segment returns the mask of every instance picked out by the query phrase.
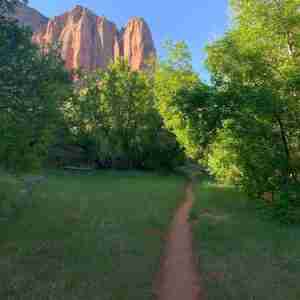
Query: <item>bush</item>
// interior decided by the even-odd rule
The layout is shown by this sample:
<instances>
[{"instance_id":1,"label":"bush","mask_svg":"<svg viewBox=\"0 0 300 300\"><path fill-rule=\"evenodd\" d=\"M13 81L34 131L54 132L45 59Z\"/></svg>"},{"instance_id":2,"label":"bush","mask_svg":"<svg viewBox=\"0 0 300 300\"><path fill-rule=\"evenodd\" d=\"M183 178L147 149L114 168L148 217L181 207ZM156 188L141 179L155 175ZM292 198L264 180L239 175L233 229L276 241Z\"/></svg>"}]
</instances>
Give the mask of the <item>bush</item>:
<instances>
[{"instance_id":1,"label":"bush","mask_svg":"<svg viewBox=\"0 0 300 300\"><path fill-rule=\"evenodd\" d=\"M238 185L251 197L258 198L267 192L272 192L278 190L278 187L284 184L286 168L285 151L274 135L271 127L254 119L245 117L239 120L229 120L225 121L222 129L218 130L217 135L209 150L208 159L208 165L212 173L219 181Z\"/></svg>"},{"instance_id":2,"label":"bush","mask_svg":"<svg viewBox=\"0 0 300 300\"><path fill-rule=\"evenodd\" d=\"M262 126L254 120L247 120L247 122L243 122L242 126L238 122L228 121L224 123L224 127L218 131L217 136L214 142L211 146L208 156L208 165L212 173L220 182L238 185L242 190L248 194L250 199L256 199L261 202L257 205L263 207L264 213L283 223L300 223L300 186L291 178L287 178L286 174L285 153L280 144L275 142L273 133L273 139L268 137L268 127L264 127L263 136L262 131Z\"/></svg>"}]
</instances>

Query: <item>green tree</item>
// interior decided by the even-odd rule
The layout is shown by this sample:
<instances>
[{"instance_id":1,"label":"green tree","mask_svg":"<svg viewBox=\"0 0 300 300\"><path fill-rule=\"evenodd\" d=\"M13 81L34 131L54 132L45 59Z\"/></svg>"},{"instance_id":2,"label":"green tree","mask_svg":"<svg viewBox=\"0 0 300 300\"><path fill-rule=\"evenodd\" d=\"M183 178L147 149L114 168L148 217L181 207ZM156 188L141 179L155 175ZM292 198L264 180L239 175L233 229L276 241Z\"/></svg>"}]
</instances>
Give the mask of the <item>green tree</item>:
<instances>
[{"instance_id":1,"label":"green tree","mask_svg":"<svg viewBox=\"0 0 300 300\"><path fill-rule=\"evenodd\" d=\"M193 112L189 106L187 95L196 88L203 89L203 92L206 93L204 85L202 86L196 73L192 72L191 55L186 44L182 42L173 43L172 41L167 41L165 46L167 53L166 59L159 62L156 67L155 76L155 92L156 106L163 119L166 128L176 136L177 140L184 148L187 155L193 158L198 158L198 143L196 141L198 136L198 132L192 124L191 125Z\"/></svg>"},{"instance_id":2,"label":"green tree","mask_svg":"<svg viewBox=\"0 0 300 300\"><path fill-rule=\"evenodd\" d=\"M19 3L26 4L28 3L28 0L0 0L0 16L4 16L8 14L13 13L16 7Z\"/></svg>"},{"instance_id":3,"label":"green tree","mask_svg":"<svg viewBox=\"0 0 300 300\"><path fill-rule=\"evenodd\" d=\"M83 81L82 85L66 107L65 114L71 125L71 131L77 136L80 143L87 146L91 154L95 153L94 158L101 167L153 168L171 165L174 160L181 152L174 138L163 129L161 119L154 107L153 81L147 72L133 72L125 61L120 60L109 66L107 70L99 70L96 75L88 76ZM170 155L175 153L174 157L170 159Z\"/></svg>"},{"instance_id":4,"label":"green tree","mask_svg":"<svg viewBox=\"0 0 300 300\"><path fill-rule=\"evenodd\" d=\"M63 63L58 52L54 49L50 49L46 52L39 49L31 41L31 33L26 29L19 27L15 21L3 18L0 21L0 130L1 136L0 155L0 159L3 164L10 168L17 169L29 169L39 166L44 157L46 157L48 148L56 122L55 120L59 117L59 107L68 90L71 85L70 76L64 68Z\"/></svg>"},{"instance_id":5,"label":"green tree","mask_svg":"<svg viewBox=\"0 0 300 300\"><path fill-rule=\"evenodd\" d=\"M254 103L251 107L252 113L256 113L267 119L272 119L274 130L281 133L281 142L285 148L286 176L297 171L293 169L292 154L299 151L296 145L299 138L299 60L299 28L300 24L299 7L299 1L232 1L235 19L235 25L225 38L218 41L208 48L209 57L208 64L215 77L222 80L222 85L239 90L243 95L240 99L249 97L247 89L256 89ZM249 99L245 101L245 107L249 106Z\"/></svg>"},{"instance_id":6,"label":"green tree","mask_svg":"<svg viewBox=\"0 0 300 300\"><path fill-rule=\"evenodd\" d=\"M231 1L233 16L233 25L225 35L207 47L207 65L212 75L212 85L204 86L192 71L188 49L184 43L167 43L168 58L157 66L155 92L158 108L168 129L173 132L190 157L199 159L209 167L211 171L218 179L237 184L253 197L265 199L267 195L272 195L272 208L275 213L280 205L281 219L288 220L292 210L293 220L300 219L299 200L298 189L293 187L299 186L299 135L300 105L299 98L300 78L299 47L300 35L299 0L276 1L250 0ZM285 193L289 186L293 192Z\"/></svg>"},{"instance_id":7,"label":"green tree","mask_svg":"<svg viewBox=\"0 0 300 300\"><path fill-rule=\"evenodd\" d=\"M262 198L268 193L272 193L273 199L281 200L275 195L280 195L287 186L298 185L299 164L297 163L299 155L299 122L300 118L299 83L300 66L299 61L299 31L300 25L299 0L269 1L240 0L231 2L233 10L233 25L230 31L222 38L207 46L208 56L207 64L212 74L217 93L228 99L228 103L223 102L223 128L218 137L214 142L210 156L210 165L214 173L221 177L227 177L228 169L238 168L235 178L248 193ZM298 202L290 199L285 199L285 216L288 220L289 208L296 209ZM229 155L226 159L219 153L223 146ZM226 121L230 119L230 127Z\"/></svg>"}]
</instances>

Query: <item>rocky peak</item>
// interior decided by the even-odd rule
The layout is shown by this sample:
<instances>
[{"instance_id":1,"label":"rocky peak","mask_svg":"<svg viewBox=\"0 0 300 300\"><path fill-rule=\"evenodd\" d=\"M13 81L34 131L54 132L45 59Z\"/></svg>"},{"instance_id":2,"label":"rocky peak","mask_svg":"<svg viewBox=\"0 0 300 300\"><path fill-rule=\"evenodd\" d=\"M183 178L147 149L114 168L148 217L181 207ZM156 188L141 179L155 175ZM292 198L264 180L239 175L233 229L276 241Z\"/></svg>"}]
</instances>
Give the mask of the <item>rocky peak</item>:
<instances>
[{"instance_id":1,"label":"rocky peak","mask_svg":"<svg viewBox=\"0 0 300 300\"><path fill-rule=\"evenodd\" d=\"M151 56L155 56L156 53L150 29L144 19L137 17L131 19L125 28L119 31L114 23L102 16L97 16L87 8L77 5L74 9L61 15L49 20L47 19L42 22L41 27L33 26L34 33L33 38L34 42L44 47L50 44L59 43L61 47L62 56L66 63L67 69L75 69L82 68L88 70L94 70L97 68L106 68L111 62L124 57L135 71L144 67L147 59Z\"/></svg>"},{"instance_id":2,"label":"rocky peak","mask_svg":"<svg viewBox=\"0 0 300 300\"><path fill-rule=\"evenodd\" d=\"M132 68L136 70L140 69L144 67L147 59L156 56L156 52L150 29L148 25L144 19L139 17L135 17L130 19L124 31L122 39L123 41L124 56L128 61Z\"/></svg>"},{"instance_id":3,"label":"rocky peak","mask_svg":"<svg viewBox=\"0 0 300 300\"><path fill-rule=\"evenodd\" d=\"M74 7L75 8L66 14L68 14L71 19L72 17L73 22L75 23L79 21L83 18L86 17L90 18L94 18L97 16L95 15L94 15L92 11L89 10L89 9L79 5L78 5Z\"/></svg>"}]
</instances>

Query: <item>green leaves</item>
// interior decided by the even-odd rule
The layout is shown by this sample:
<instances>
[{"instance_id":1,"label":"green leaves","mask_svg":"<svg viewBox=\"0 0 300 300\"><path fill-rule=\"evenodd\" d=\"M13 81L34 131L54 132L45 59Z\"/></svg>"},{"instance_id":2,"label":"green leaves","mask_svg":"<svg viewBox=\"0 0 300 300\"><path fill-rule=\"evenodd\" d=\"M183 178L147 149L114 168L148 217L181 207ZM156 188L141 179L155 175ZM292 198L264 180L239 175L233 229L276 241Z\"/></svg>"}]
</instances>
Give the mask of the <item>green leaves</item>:
<instances>
[{"instance_id":1,"label":"green leaves","mask_svg":"<svg viewBox=\"0 0 300 300\"><path fill-rule=\"evenodd\" d=\"M299 184L298 174L299 170L294 158L299 152L299 134L298 130L300 113L299 106L298 76L299 72L299 52L300 4L299 0L274 1L232 0L234 22L232 28L224 36L207 47L208 55L207 64L213 76L218 97L228 101L219 102L224 113L220 114L223 124L208 150L208 164L211 170L220 180L238 184L252 196L264 199L265 193L272 193L281 198L283 188L292 184ZM286 206L291 205L286 201Z\"/></svg>"},{"instance_id":2,"label":"green leaves","mask_svg":"<svg viewBox=\"0 0 300 300\"><path fill-rule=\"evenodd\" d=\"M145 168L152 169L168 167L172 168L176 161L182 154L173 136L163 128L161 119L154 106L153 77L146 72L140 72L132 71L126 62L120 60L109 66L107 70L99 71L93 76L88 76L83 84L83 88L71 99L70 108L66 110L67 120L72 120L71 129L78 139L78 143L86 143L86 136L94 145L91 150L93 154L96 147L96 161L100 167L131 168Z\"/></svg>"},{"instance_id":3,"label":"green leaves","mask_svg":"<svg viewBox=\"0 0 300 300\"><path fill-rule=\"evenodd\" d=\"M13 13L17 5L21 3L22 4L27 4L28 2L28 0L0 0L0 17L8 14Z\"/></svg>"},{"instance_id":4,"label":"green leaves","mask_svg":"<svg viewBox=\"0 0 300 300\"><path fill-rule=\"evenodd\" d=\"M192 71L191 62L191 57L186 44L182 42L175 43L168 41L166 49L168 53L166 60L160 62L156 69L155 78L155 96L156 106L163 119L166 128L176 135L177 140L184 148L187 155L194 158L198 156L198 146L197 141L195 144L195 135L196 133L191 123L192 119L189 99L187 99L186 95L200 84L197 74Z\"/></svg>"},{"instance_id":5,"label":"green leaves","mask_svg":"<svg viewBox=\"0 0 300 300\"><path fill-rule=\"evenodd\" d=\"M300 152L299 133L300 108L299 91L300 58L299 54L300 0L275 1L253 0L232 0L233 24L231 29L220 39L207 46L207 67L211 71L213 80L211 86L205 86L192 70L189 52L184 43L167 43L167 58L160 63L156 70L155 83L156 104L167 128L174 133L178 141L184 148L187 155L204 163L219 180L237 184L255 198L262 198L267 193L280 194L283 187L292 184L299 184L299 167L296 162Z\"/></svg>"},{"instance_id":6,"label":"green leaves","mask_svg":"<svg viewBox=\"0 0 300 300\"><path fill-rule=\"evenodd\" d=\"M0 19L0 130L2 138L0 148L0 161L10 168L15 170L17 169L28 170L38 167L47 155L48 147L52 140L52 134L60 117L59 107L64 98L68 93L71 83L68 72L64 68L63 63L58 52L52 49L48 49L47 53L42 53L31 41L31 34L27 29L19 27L16 22L4 19Z\"/></svg>"}]
</instances>

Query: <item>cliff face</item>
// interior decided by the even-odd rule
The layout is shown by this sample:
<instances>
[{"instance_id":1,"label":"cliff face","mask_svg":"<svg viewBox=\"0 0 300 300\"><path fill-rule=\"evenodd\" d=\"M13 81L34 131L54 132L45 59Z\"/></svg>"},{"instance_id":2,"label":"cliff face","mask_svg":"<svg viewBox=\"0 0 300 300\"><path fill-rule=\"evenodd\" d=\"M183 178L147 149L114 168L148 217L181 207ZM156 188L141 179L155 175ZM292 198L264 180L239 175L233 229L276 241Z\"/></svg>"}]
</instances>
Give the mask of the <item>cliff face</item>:
<instances>
[{"instance_id":1,"label":"cliff face","mask_svg":"<svg viewBox=\"0 0 300 300\"><path fill-rule=\"evenodd\" d=\"M115 49L118 48L118 40L117 29L115 25L106 19L95 15L87 9L77 6L74 10L51 20L39 31L34 34L33 41L41 45L45 46L49 44L60 43L62 50L62 56L66 63L67 68L72 69L76 69L80 67L88 70L92 70L98 68L105 68L115 57Z\"/></svg>"},{"instance_id":2,"label":"cliff face","mask_svg":"<svg viewBox=\"0 0 300 300\"><path fill-rule=\"evenodd\" d=\"M126 58L133 69L137 70L143 68L148 59L156 55L153 41L151 32L148 26L145 21L141 18L134 18L130 20L125 29L122 37L123 53L124 57Z\"/></svg>"},{"instance_id":3,"label":"cliff face","mask_svg":"<svg viewBox=\"0 0 300 300\"><path fill-rule=\"evenodd\" d=\"M156 52L150 30L148 26L144 20L140 18L134 18L130 20L124 30L118 31L116 25L105 18L97 16L89 10L80 6L76 6L73 10L62 15L46 21L44 19L38 27L35 22L26 22L34 29L33 41L42 46L46 46L50 44L59 43L62 50L62 56L66 63L67 69L73 69L82 68L86 70L93 70L97 68L106 68L110 62L114 61L119 58L125 58L129 63L133 70L138 70L143 68L148 58L155 56ZM18 19L22 18L19 15Z\"/></svg>"}]
</instances>

